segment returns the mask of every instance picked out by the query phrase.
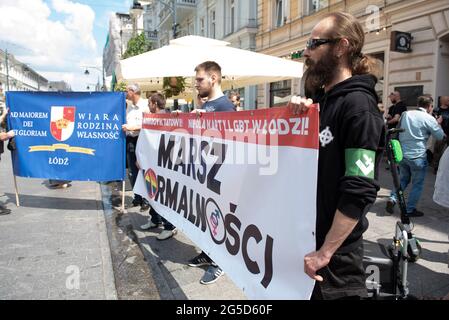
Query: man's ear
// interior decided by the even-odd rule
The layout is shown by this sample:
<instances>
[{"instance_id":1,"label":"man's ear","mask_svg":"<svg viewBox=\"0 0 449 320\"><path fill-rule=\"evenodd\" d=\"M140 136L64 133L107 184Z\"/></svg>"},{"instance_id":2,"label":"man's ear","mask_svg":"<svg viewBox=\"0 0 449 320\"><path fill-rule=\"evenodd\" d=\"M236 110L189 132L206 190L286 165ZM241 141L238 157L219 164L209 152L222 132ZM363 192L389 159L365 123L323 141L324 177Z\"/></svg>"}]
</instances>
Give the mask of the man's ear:
<instances>
[{"instance_id":1,"label":"man's ear","mask_svg":"<svg viewBox=\"0 0 449 320\"><path fill-rule=\"evenodd\" d=\"M340 57L348 52L350 45L348 39L344 38L341 38L336 47L336 54L339 59Z\"/></svg>"},{"instance_id":2,"label":"man's ear","mask_svg":"<svg viewBox=\"0 0 449 320\"><path fill-rule=\"evenodd\" d=\"M213 85L217 83L218 82L217 79L217 74L213 73L211 73L210 78L212 82Z\"/></svg>"}]
</instances>

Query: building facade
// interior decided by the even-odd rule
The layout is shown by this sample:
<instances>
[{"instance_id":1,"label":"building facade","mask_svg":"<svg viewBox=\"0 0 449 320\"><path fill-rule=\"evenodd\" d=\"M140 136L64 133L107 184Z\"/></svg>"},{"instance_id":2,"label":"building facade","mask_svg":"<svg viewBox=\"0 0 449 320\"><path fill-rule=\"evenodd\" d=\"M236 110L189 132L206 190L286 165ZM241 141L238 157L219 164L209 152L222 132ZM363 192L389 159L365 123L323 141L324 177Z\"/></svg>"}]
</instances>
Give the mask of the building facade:
<instances>
[{"instance_id":1,"label":"building facade","mask_svg":"<svg viewBox=\"0 0 449 320\"><path fill-rule=\"evenodd\" d=\"M111 16L109 24L109 31L103 51L103 68L106 77L110 79L112 76L119 61L126 50L128 42L132 38L134 25L130 14L116 13Z\"/></svg>"},{"instance_id":2,"label":"building facade","mask_svg":"<svg viewBox=\"0 0 449 320\"><path fill-rule=\"evenodd\" d=\"M119 61L123 56L127 49L128 43L131 38L144 32L147 40L151 42L153 48L157 47L157 33L155 26L157 22L157 17L153 17L154 13L151 5L139 5L139 9L135 9L133 5L130 9L129 13L116 13L110 17L109 30L103 52L103 71L106 78L106 87L109 91L111 88L111 84L115 69ZM142 1L142 3L149 3L149 1Z\"/></svg>"},{"instance_id":3,"label":"building facade","mask_svg":"<svg viewBox=\"0 0 449 320\"><path fill-rule=\"evenodd\" d=\"M256 50L257 18L257 0L170 0L156 1L139 1L144 10L143 17L143 27L147 39L153 42L153 48L159 48L168 44L171 39L189 35L196 35L230 42L232 47L248 50ZM242 88L232 88L240 93L243 106L248 109L255 109L257 101L257 86Z\"/></svg>"},{"instance_id":4,"label":"building facade","mask_svg":"<svg viewBox=\"0 0 449 320\"><path fill-rule=\"evenodd\" d=\"M34 70L26 64L21 62L15 58L15 56L0 49L0 84L5 92L8 91L48 91L48 80Z\"/></svg>"},{"instance_id":5,"label":"building facade","mask_svg":"<svg viewBox=\"0 0 449 320\"><path fill-rule=\"evenodd\" d=\"M365 30L365 40L364 53L370 54L384 62L383 75L376 89L384 104L389 107L388 93L396 89L401 92L408 105L415 106L417 96L421 94L430 94L435 97L449 94L449 0L369 0L364 1L346 0L258 0L258 12L259 26L256 41L256 51L276 56L303 60L297 55L291 54L303 50L313 28L327 12L346 11L357 17ZM290 95L301 93L300 83L296 80L258 86L258 107L263 108L287 101ZM397 51L401 44L406 45L410 40L410 50Z\"/></svg>"}]
</instances>

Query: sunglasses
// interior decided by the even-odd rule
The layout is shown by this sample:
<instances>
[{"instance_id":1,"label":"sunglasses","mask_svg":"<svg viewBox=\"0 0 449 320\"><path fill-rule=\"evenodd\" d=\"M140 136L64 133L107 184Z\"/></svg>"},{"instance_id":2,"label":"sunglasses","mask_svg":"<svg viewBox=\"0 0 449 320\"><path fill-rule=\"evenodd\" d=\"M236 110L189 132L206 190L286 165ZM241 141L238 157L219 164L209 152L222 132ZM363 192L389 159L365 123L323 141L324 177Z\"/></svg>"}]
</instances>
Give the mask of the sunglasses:
<instances>
[{"instance_id":1,"label":"sunglasses","mask_svg":"<svg viewBox=\"0 0 449 320\"><path fill-rule=\"evenodd\" d=\"M340 39L309 39L306 43L306 48L310 50L313 50L322 45L329 43L334 43L338 41Z\"/></svg>"}]
</instances>

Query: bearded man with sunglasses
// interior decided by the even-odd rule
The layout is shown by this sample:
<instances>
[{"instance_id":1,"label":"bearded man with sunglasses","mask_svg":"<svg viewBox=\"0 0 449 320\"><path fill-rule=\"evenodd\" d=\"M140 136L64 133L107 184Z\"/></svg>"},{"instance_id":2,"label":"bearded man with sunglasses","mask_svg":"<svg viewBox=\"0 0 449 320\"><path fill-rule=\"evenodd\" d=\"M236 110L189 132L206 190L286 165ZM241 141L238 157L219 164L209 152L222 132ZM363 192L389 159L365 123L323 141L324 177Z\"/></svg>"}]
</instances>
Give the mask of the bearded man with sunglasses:
<instances>
[{"instance_id":1,"label":"bearded man with sunglasses","mask_svg":"<svg viewBox=\"0 0 449 320\"><path fill-rule=\"evenodd\" d=\"M363 54L364 36L363 28L354 16L346 13L340 12L329 14L314 27L304 53L307 69L306 88L314 95L310 97L292 97L291 109L295 113L305 112L312 103L320 103L320 143L318 167L317 202L316 237L316 251L308 254L304 258L304 272L317 281L311 299L359 299L367 296L365 281L366 277L363 265L363 234L369 225L365 215L376 198L379 187L377 180L378 163L384 139L384 123L380 112L377 107L378 98L374 88L377 81L375 74L377 65L373 59Z\"/></svg>"}]
</instances>

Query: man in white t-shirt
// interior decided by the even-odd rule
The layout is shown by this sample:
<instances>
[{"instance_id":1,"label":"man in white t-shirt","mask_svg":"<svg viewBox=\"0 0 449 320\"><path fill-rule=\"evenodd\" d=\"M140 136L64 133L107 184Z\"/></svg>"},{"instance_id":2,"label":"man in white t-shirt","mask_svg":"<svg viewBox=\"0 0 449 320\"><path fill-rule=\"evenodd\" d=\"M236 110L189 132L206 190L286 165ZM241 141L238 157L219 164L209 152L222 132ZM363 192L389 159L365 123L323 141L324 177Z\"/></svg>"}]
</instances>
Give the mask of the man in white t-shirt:
<instances>
[{"instance_id":1,"label":"man in white t-shirt","mask_svg":"<svg viewBox=\"0 0 449 320\"><path fill-rule=\"evenodd\" d=\"M138 172L138 168L136 164L136 156L135 152L138 138L142 124L143 112L148 113L149 111L146 101L141 98L141 92L139 87L136 83L127 87L127 98L126 123L122 126L122 130L126 133L126 153L128 169L128 174L132 187L134 187ZM139 195L135 194L132 203L133 206L141 206L141 212L148 210L150 206L147 200L143 198Z\"/></svg>"}]
</instances>

